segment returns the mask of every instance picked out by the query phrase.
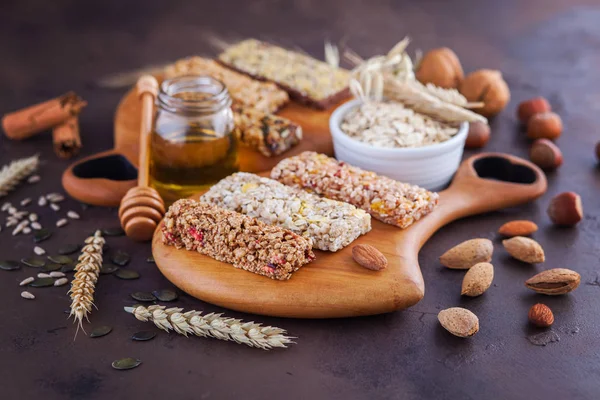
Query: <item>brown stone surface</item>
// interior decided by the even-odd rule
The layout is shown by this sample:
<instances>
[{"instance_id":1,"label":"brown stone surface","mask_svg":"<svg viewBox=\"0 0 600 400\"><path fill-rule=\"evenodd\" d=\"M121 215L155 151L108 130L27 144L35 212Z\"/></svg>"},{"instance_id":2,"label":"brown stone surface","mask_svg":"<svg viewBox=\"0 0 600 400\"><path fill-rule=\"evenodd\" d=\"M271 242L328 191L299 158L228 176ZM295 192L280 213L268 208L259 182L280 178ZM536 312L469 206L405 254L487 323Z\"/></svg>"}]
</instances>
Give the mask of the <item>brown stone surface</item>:
<instances>
[{"instance_id":1,"label":"brown stone surface","mask_svg":"<svg viewBox=\"0 0 600 400\"><path fill-rule=\"evenodd\" d=\"M90 103L80 117L84 156L112 147L112 113L125 90L99 89L93 82L105 75L177 59L190 54L212 54L206 38L215 33L228 40L253 36L304 49L321 58L323 39L344 40L362 56L384 52L408 33L423 50L447 45L457 53L466 72L481 68L501 69L513 95L508 107L492 121L492 137L485 150L504 151L527 158L528 143L515 115L518 102L539 95L548 98L554 111L561 115L566 129L557 142L564 154L564 166L549 175L549 193L532 205L460 221L443 229L424 246L420 259L426 284L426 298L410 310L386 315L342 320L293 320L259 317L255 320L286 328L299 342L288 350L265 352L226 342L161 333L150 342L133 342L128 338L136 331L153 328L124 313L122 306L134 304L128 293L170 287L154 266L144 261L150 253L148 245L134 243L123 237L107 238L111 253L121 248L133 255L129 268L139 271L142 279L127 282L108 275L100 277L91 326L110 325L115 329L106 337L91 339L82 334L73 342L75 328L62 312L69 306L66 287L31 289L37 300L22 300L18 282L37 271L26 267L14 272L0 271L0 399L124 399L153 398L192 399L338 398L351 399L397 398L498 399L594 399L599 397L600 349L599 277L600 175L593 149L598 140L600 84L598 48L600 41L600 4L592 0L363 2L359 1L111 1L95 2L6 0L0 6L0 55L0 115L74 89ZM444 269L436 258L451 246L476 236L495 239L495 281L485 295L471 299L459 297L463 272ZM40 151L44 162L41 183L26 185L1 200L16 201L60 189L60 175L69 162L55 157L49 132L21 143L0 138L0 164ZM500 225L514 219L531 219L541 227L533 236L545 247L547 262L537 266L526 266L507 256L494 234ZM79 211L83 220L73 221L41 245L51 254L62 244L79 241L93 228L118 224L116 211L99 208L84 209L71 199L62 208ZM582 274L582 285L570 295L547 298L527 290L522 282L544 268L567 267ZM553 194L574 190L582 196L586 218L574 229L554 229L544 212ZM481 328L477 335L467 340L451 336L436 322L438 310L455 306L467 307L479 316ZM0 234L0 259L17 259L34 254L31 237L12 237L5 227ZM551 307L556 319L550 335L527 324L528 308L540 301ZM133 371L114 371L111 361L128 356L140 358L144 363ZM176 305L189 309L225 311L182 294ZM57 217L48 208L40 213L43 225L52 227ZM226 311L229 315L251 320L254 316ZM531 344L552 340L544 347Z\"/></svg>"}]
</instances>

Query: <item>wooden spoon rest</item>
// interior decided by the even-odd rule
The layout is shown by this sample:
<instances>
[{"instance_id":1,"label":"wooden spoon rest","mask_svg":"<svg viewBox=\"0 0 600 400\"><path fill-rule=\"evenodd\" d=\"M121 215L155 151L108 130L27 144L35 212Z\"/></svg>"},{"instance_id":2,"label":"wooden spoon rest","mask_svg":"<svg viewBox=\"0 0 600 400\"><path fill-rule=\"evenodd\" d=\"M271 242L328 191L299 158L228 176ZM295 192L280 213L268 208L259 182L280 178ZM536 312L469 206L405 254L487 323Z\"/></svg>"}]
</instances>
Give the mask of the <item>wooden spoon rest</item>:
<instances>
[{"instance_id":1,"label":"wooden spoon rest","mask_svg":"<svg viewBox=\"0 0 600 400\"><path fill-rule=\"evenodd\" d=\"M418 253L423 244L441 227L459 218L514 206L532 201L545 193L547 186L545 175L538 167L523 159L501 153L482 153L462 162L449 188L440 193L440 204L433 213L404 230L373 220L372 231L358 239L349 246L335 253L316 251L316 260L300 269L287 281L276 281L238 269L193 251L180 250L162 243L161 225L157 229L153 238L152 251L158 268L174 284L189 294L204 301L235 310L257 314L283 317L310 318L350 317L385 313L409 307L420 301L424 294L424 282L418 263ZM354 262L351 255L352 246L359 243L370 244L382 251L388 260L388 268L378 273L365 269Z\"/></svg>"}]
</instances>

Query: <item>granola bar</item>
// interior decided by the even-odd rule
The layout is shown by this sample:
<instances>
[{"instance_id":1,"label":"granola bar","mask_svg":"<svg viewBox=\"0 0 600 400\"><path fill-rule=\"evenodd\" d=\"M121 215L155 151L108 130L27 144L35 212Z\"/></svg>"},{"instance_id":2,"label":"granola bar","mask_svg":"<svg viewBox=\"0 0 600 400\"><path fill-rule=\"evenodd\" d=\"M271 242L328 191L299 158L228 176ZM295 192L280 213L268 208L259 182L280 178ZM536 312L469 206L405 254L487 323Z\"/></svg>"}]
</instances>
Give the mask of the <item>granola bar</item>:
<instances>
[{"instance_id":1,"label":"granola bar","mask_svg":"<svg viewBox=\"0 0 600 400\"><path fill-rule=\"evenodd\" d=\"M302 138L302 130L301 126L286 118L272 114L265 113L256 109L245 107L237 107L233 106L233 113L236 127L235 131L240 143L246 146L257 150L262 154L268 157L281 154L298 144Z\"/></svg>"},{"instance_id":2,"label":"granola bar","mask_svg":"<svg viewBox=\"0 0 600 400\"><path fill-rule=\"evenodd\" d=\"M325 155L312 152L304 152L300 155L282 160L271 172L271 178L278 180L286 185L303 188L323 196L352 204L368 212L373 217L385 223L395 225L401 228L406 228L419 219L433 211L439 200L439 195L414 185L406 184L338 161Z\"/></svg>"},{"instance_id":3,"label":"granola bar","mask_svg":"<svg viewBox=\"0 0 600 400\"><path fill-rule=\"evenodd\" d=\"M289 93L292 98L301 103L321 109L325 109L349 96L348 86L351 72L340 68L336 68L302 53L291 51L253 39L249 39L240 42L226 49L217 59L225 65L258 79L262 79L274 82Z\"/></svg>"},{"instance_id":4,"label":"granola bar","mask_svg":"<svg viewBox=\"0 0 600 400\"><path fill-rule=\"evenodd\" d=\"M256 218L266 223L280 226L312 240L314 248L335 252L348 245L361 235L371 231L371 218L368 213L349 204L320 197L302 190L289 187L277 181L248 173L236 173L220 181L201 197L201 201L209 203Z\"/></svg>"},{"instance_id":5,"label":"granola bar","mask_svg":"<svg viewBox=\"0 0 600 400\"><path fill-rule=\"evenodd\" d=\"M165 69L165 77L170 78L189 75L209 75L216 79L220 80L227 87L234 104L244 107L251 107L266 113L274 113L285 105L289 100L288 94L272 83L259 81L225 67L213 60L199 57L190 57L176 62Z\"/></svg>"},{"instance_id":6,"label":"granola bar","mask_svg":"<svg viewBox=\"0 0 600 400\"><path fill-rule=\"evenodd\" d=\"M221 208L210 204L183 198L174 203L169 209L165 216L162 229L163 243L188 250L194 250L220 261L230 263L235 267L277 280L288 280L295 271L315 258L310 239L306 239L290 231L276 226L268 225L251 217Z\"/></svg>"}]
</instances>

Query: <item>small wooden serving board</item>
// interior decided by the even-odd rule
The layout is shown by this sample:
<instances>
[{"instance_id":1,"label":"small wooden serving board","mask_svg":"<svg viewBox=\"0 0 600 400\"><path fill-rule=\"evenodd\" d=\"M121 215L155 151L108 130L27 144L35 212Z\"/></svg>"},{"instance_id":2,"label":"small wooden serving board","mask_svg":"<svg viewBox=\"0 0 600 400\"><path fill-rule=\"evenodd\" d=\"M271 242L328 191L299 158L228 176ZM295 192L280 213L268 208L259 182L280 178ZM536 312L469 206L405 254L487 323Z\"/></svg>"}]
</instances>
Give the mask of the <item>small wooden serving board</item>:
<instances>
[{"instance_id":1,"label":"small wooden serving board","mask_svg":"<svg viewBox=\"0 0 600 400\"><path fill-rule=\"evenodd\" d=\"M406 308L416 304L424 296L424 282L418 263L418 253L423 244L441 227L459 218L526 203L542 195L547 187L545 176L541 170L529 162L512 156L495 153L485 153L470 158L462 163L450 187L440 194L440 204L431 214L404 230L373 220L371 232L359 238L349 246L335 253L315 251L316 260L304 266L287 281L277 281L239 269L196 252L163 245L160 225L153 238L152 251L157 265L166 278L185 292L204 301L235 310L270 316L306 318L350 317L384 313ZM364 269L354 262L351 255L351 247L356 244L372 244L388 258L388 269L376 272Z\"/></svg>"}]
</instances>

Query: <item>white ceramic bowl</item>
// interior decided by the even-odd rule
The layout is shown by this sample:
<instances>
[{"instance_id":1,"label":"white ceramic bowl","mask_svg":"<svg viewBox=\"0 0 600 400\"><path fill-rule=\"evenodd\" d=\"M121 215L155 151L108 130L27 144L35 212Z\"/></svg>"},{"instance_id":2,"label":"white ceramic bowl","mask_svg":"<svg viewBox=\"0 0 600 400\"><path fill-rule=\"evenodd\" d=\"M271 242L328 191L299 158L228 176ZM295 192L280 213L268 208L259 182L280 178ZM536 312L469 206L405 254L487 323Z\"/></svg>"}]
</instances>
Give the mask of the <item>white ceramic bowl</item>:
<instances>
[{"instance_id":1,"label":"white ceramic bowl","mask_svg":"<svg viewBox=\"0 0 600 400\"><path fill-rule=\"evenodd\" d=\"M377 147L351 138L342 131L340 126L344 116L352 109L357 107L362 103L358 98L344 104L337 108L332 114L329 122L336 158L358 167L384 175L399 181L414 184L430 190L435 190L444 186L449 182L459 166L468 132L468 123L461 124L459 131L454 137L442 143L416 148L391 148Z\"/></svg>"}]
</instances>

